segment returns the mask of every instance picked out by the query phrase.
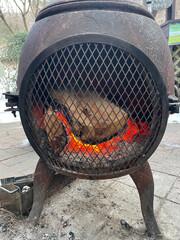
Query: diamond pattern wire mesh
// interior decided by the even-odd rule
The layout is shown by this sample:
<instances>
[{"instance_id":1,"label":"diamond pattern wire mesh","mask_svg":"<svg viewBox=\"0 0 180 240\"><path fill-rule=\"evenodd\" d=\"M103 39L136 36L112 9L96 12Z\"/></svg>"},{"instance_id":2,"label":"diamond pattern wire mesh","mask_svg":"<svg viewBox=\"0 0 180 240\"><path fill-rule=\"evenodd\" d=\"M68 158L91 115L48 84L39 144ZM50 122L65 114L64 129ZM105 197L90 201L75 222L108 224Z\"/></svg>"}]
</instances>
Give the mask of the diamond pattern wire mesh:
<instances>
[{"instance_id":1,"label":"diamond pattern wire mesh","mask_svg":"<svg viewBox=\"0 0 180 240\"><path fill-rule=\"evenodd\" d=\"M83 43L69 46L54 53L39 65L29 80L26 92L25 104L26 108L26 119L33 138L35 142L46 156L46 162L56 169L90 175L106 175L110 173L116 173L134 167L138 165L142 156L148 152L155 140L159 130L161 122L161 103L160 94L157 88L155 81L142 63L129 53L111 45L96 43Z\"/></svg>"}]
</instances>

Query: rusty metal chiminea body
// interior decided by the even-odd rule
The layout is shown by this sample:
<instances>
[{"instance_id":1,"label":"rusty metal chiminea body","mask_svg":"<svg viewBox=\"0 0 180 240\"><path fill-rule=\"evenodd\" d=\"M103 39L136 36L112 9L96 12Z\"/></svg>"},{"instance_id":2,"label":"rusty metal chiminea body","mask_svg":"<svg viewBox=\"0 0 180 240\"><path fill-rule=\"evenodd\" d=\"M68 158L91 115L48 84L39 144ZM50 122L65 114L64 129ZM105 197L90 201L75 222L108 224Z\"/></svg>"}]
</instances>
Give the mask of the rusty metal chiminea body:
<instances>
[{"instance_id":1,"label":"rusty metal chiminea body","mask_svg":"<svg viewBox=\"0 0 180 240\"><path fill-rule=\"evenodd\" d=\"M100 1L89 0L85 1L73 1L59 2L49 5L38 14L36 21L27 38L21 54L18 77L19 101L18 105L24 129L31 144L40 157L35 173L34 188L34 204L29 218L37 223L42 209L47 187L54 173L70 176L89 179L106 179L130 174L136 185L139 192L143 216L149 233L156 236L160 234L153 212L154 185L151 170L147 161L159 144L166 128L169 111L168 96L174 94L174 79L171 55L164 36L159 27L154 20L152 15L141 6L126 1Z\"/></svg>"}]
</instances>

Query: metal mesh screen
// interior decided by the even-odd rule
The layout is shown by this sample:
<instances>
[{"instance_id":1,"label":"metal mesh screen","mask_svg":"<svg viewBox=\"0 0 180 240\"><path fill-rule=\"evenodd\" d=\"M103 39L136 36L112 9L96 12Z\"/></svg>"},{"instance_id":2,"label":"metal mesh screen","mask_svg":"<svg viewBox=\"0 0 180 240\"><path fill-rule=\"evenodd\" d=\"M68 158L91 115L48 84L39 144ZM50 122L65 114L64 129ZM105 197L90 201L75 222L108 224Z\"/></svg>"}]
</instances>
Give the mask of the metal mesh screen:
<instances>
[{"instance_id":1,"label":"metal mesh screen","mask_svg":"<svg viewBox=\"0 0 180 240\"><path fill-rule=\"evenodd\" d=\"M139 60L127 52L114 46L98 43L82 43L66 47L52 54L36 68L36 70L29 79L25 96L26 116L26 120L32 136L33 140L38 147L39 153L46 157L47 163L54 169L74 173L89 175L106 175L124 171L136 166L140 163L141 159L149 150L153 144L157 136L161 122L162 105L160 95L156 83L151 74Z\"/></svg>"}]
</instances>

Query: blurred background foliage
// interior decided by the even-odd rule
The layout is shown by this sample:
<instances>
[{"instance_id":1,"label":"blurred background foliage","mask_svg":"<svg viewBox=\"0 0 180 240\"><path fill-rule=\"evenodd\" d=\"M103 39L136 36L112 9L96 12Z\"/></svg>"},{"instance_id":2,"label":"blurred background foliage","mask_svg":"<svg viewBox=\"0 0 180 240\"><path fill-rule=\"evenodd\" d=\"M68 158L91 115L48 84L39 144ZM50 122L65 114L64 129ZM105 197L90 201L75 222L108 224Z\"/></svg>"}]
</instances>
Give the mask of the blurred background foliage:
<instances>
[{"instance_id":1,"label":"blurred background foliage","mask_svg":"<svg viewBox=\"0 0 180 240\"><path fill-rule=\"evenodd\" d=\"M16 85L18 65L19 59L21 52L21 50L29 30L35 21L35 19L39 11L47 5L51 1L47 0L0 0L0 99L3 99L2 92L9 91L13 91L16 89Z\"/></svg>"}]
</instances>

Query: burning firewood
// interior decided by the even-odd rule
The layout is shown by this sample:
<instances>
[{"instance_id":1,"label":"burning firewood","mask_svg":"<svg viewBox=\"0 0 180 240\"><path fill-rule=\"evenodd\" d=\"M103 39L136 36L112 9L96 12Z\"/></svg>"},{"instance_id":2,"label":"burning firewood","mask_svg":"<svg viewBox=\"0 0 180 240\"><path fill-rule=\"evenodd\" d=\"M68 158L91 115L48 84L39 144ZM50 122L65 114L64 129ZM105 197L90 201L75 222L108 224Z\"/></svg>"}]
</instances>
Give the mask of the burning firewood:
<instances>
[{"instance_id":1,"label":"burning firewood","mask_svg":"<svg viewBox=\"0 0 180 240\"><path fill-rule=\"evenodd\" d=\"M66 132L64 128L63 124L58 118L55 111L50 107L47 111L44 116L44 122L45 128L50 146L54 149L54 153L57 154L61 152L64 148L67 143L67 137Z\"/></svg>"},{"instance_id":2,"label":"burning firewood","mask_svg":"<svg viewBox=\"0 0 180 240\"><path fill-rule=\"evenodd\" d=\"M70 94L67 92L61 92L53 91L52 96L56 102L63 108L61 109L66 109L66 113L62 113L69 116L66 118L71 120L69 123L75 136L85 143L96 144L104 141L112 137L122 130L126 123L128 115L125 111L118 107L113 103L106 99L104 99L96 95L93 95L85 97L81 97L74 94Z\"/></svg>"}]
</instances>

